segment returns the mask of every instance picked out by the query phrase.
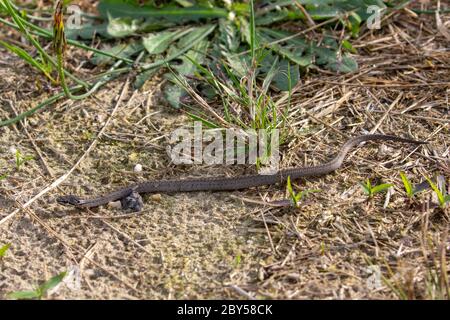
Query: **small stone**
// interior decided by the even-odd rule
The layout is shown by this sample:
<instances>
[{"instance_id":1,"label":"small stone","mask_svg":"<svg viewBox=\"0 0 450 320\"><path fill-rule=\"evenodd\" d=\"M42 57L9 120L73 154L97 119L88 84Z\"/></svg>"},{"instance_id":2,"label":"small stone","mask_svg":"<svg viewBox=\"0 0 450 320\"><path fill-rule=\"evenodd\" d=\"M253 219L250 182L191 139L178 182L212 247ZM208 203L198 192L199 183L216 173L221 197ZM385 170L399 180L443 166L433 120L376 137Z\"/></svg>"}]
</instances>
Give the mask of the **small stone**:
<instances>
[{"instance_id":1,"label":"small stone","mask_svg":"<svg viewBox=\"0 0 450 320\"><path fill-rule=\"evenodd\" d=\"M162 198L161 194L152 194L150 197L151 200L154 201L159 202L163 199Z\"/></svg>"},{"instance_id":2,"label":"small stone","mask_svg":"<svg viewBox=\"0 0 450 320\"><path fill-rule=\"evenodd\" d=\"M381 145L380 145L378 149L378 153L380 157L385 157L393 154L394 150L390 147L387 146L383 144Z\"/></svg>"},{"instance_id":3,"label":"small stone","mask_svg":"<svg viewBox=\"0 0 450 320\"><path fill-rule=\"evenodd\" d=\"M116 201L108 203L108 207L112 209L121 209L122 207L121 202L119 201Z\"/></svg>"},{"instance_id":4,"label":"small stone","mask_svg":"<svg viewBox=\"0 0 450 320\"><path fill-rule=\"evenodd\" d=\"M13 146L12 145L9 149L9 152L13 154L16 154L17 150L17 148Z\"/></svg>"},{"instance_id":5,"label":"small stone","mask_svg":"<svg viewBox=\"0 0 450 320\"><path fill-rule=\"evenodd\" d=\"M142 172L143 168L141 164L136 164L134 167L134 172Z\"/></svg>"}]
</instances>

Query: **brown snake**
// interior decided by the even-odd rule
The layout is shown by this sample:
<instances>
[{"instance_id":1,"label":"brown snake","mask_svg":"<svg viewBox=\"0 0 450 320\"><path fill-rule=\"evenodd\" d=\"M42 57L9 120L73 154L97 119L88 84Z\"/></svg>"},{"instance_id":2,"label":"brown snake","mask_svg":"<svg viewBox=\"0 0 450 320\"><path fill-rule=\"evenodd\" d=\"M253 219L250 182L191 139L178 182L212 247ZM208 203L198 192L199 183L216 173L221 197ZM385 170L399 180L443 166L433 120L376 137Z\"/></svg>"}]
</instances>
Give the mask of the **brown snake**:
<instances>
[{"instance_id":1,"label":"brown snake","mask_svg":"<svg viewBox=\"0 0 450 320\"><path fill-rule=\"evenodd\" d=\"M348 152L355 146L362 142L374 140L390 141L394 141L415 144L425 144L428 142L414 140L395 136L378 134L369 134L350 138L341 148L338 154L331 160L322 165L307 167L296 167L279 170L277 173L270 175L264 175L258 174L233 177L211 177L191 179L175 180L159 180L137 183L99 197L88 199L83 199L73 195L69 195L61 196L56 199L58 203L83 208L88 208L101 206L113 201L121 200L122 201L131 195L140 196L138 194L164 192L162 193L205 191L223 191L244 189L259 186L286 182L289 175L291 179L297 179L301 177L325 175L340 168ZM138 211L142 208L142 203L135 205L122 202L122 206Z\"/></svg>"}]
</instances>

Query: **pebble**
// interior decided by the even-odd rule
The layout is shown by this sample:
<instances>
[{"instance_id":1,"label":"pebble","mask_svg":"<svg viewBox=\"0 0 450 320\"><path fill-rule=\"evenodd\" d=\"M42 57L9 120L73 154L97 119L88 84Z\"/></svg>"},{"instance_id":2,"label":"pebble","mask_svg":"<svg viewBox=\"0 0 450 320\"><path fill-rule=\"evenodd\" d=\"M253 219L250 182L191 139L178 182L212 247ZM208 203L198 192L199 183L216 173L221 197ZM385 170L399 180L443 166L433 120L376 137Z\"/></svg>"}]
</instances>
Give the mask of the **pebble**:
<instances>
[{"instance_id":1,"label":"pebble","mask_svg":"<svg viewBox=\"0 0 450 320\"><path fill-rule=\"evenodd\" d=\"M161 194L152 194L150 197L150 199L154 201L159 202L163 199L162 198Z\"/></svg>"},{"instance_id":2,"label":"pebble","mask_svg":"<svg viewBox=\"0 0 450 320\"><path fill-rule=\"evenodd\" d=\"M121 202L119 201L116 201L108 203L108 207L112 209L121 209L122 207Z\"/></svg>"}]
</instances>

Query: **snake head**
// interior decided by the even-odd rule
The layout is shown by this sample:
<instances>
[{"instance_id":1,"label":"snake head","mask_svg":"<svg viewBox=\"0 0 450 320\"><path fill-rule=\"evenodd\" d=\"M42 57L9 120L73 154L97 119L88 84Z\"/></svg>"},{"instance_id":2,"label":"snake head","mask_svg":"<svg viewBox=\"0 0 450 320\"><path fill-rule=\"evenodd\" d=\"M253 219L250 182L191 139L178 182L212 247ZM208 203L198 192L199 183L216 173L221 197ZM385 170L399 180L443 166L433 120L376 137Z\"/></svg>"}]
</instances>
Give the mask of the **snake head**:
<instances>
[{"instance_id":1,"label":"snake head","mask_svg":"<svg viewBox=\"0 0 450 320\"><path fill-rule=\"evenodd\" d=\"M65 195L57 198L56 201L60 204L67 206L79 206L81 203L80 198L74 195Z\"/></svg>"}]
</instances>

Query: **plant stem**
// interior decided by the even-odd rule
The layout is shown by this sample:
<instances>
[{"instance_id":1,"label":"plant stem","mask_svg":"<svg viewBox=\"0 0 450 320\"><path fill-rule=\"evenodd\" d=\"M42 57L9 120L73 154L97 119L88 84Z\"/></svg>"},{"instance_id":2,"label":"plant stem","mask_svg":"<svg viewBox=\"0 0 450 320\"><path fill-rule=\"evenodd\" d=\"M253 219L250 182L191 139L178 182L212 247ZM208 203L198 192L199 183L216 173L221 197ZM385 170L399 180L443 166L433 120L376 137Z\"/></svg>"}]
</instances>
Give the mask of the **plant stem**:
<instances>
[{"instance_id":1,"label":"plant stem","mask_svg":"<svg viewBox=\"0 0 450 320\"><path fill-rule=\"evenodd\" d=\"M66 92L64 91L54 95L46 100L37 105L37 106L22 113L13 118L8 119L0 122L0 127L10 125L18 122L29 116L33 115L35 113L39 110L53 103L66 96ZM94 88L96 89L105 84L109 81L115 77L109 77L105 76L106 75L112 75L112 73L104 73L104 80L100 80L92 87L91 92ZM67 89L71 93L76 92L84 88L81 84ZM114 68L114 67L122 62L119 60L110 70ZM129 71L129 68L122 68L123 71ZM92 95L92 92L88 93Z\"/></svg>"},{"instance_id":2,"label":"plant stem","mask_svg":"<svg viewBox=\"0 0 450 320\"><path fill-rule=\"evenodd\" d=\"M26 38L32 43L42 56L54 66L56 67L57 63L53 60L41 46L37 40L33 37L25 27L23 23L28 24L28 22L17 15L9 0L4 0L5 8L11 16L13 20L16 24L18 28L18 30L25 34ZM86 87L90 86L85 82L80 80L71 74L66 72L68 77L72 78L76 82Z\"/></svg>"},{"instance_id":3,"label":"plant stem","mask_svg":"<svg viewBox=\"0 0 450 320\"><path fill-rule=\"evenodd\" d=\"M57 65L59 76L60 74L61 85L65 94L69 99L76 100L81 100L89 96L99 89L99 88L110 80L109 74L107 73L104 74L103 79L101 79L91 87L91 89L85 93L81 95L73 95L71 91L68 87L66 81L64 73L63 62L63 54L57 54ZM112 68L119 66L123 61L117 61ZM126 67L121 69L127 69Z\"/></svg>"}]
</instances>

